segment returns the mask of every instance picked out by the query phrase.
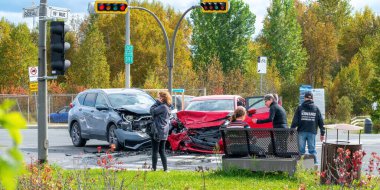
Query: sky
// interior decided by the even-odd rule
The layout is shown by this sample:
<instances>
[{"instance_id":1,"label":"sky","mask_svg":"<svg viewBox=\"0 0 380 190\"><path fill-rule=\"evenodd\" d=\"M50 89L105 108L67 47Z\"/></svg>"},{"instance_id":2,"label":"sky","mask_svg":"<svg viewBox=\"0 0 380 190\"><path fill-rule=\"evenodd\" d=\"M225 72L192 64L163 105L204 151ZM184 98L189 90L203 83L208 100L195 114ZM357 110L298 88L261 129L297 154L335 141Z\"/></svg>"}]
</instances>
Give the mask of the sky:
<instances>
[{"instance_id":1,"label":"sky","mask_svg":"<svg viewBox=\"0 0 380 190\"><path fill-rule=\"evenodd\" d=\"M22 14L23 8L27 8L32 7L33 3L36 5L39 4L39 0L0 0L0 18L5 17L9 21L14 23L18 23L23 22L27 23L31 29L33 25L33 18L23 18ZM61 7L70 9L70 15L78 15L83 17L87 14L88 3L94 0L47 0L49 6ZM271 0L242 0L249 5L251 11L256 15L255 30L255 35L257 35L261 30L263 26L263 20L266 14L266 11L270 4ZM353 11L359 11L363 10L365 6L369 6L374 12L380 15L380 0L350 0L351 4L353 8ZM177 10L183 12L190 7L199 3L199 0L154 0L157 1L161 1L164 5L173 7Z\"/></svg>"}]
</instances>

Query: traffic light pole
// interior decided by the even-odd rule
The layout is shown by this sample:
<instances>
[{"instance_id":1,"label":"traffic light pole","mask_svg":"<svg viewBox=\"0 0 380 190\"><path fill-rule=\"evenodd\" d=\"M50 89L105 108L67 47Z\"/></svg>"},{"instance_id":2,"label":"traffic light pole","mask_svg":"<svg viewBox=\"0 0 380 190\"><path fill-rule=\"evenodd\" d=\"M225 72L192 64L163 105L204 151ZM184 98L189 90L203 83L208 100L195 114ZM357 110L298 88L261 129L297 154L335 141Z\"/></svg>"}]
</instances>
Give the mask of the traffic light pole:
<instances>
[{"instance_id":1,"label":"traffic light pole","mask_svg":"<svg viewBox=\"0 0 380 190\"><path fill-rule=\"evenodd\" d=\"M47 6L47 0L40 0L39 15L39 41L38 58L39 66L38 79L39 77L38 84L38 113L37 111L38 119L38 159L40 163L47 161L48 150L47 127L47 84L46 79L47 74L46 67L47 69L46 56L46 33L47 9L46 4Z\"/></svg>"},{"instance_id":2,"label":"traffic light pole","mask_svg":"<svg viewBox=\"0 0 380 190\"><path fill-rule=\"evenodd\" d=\"M126 41L126 45L130 45L130 13L131 12L127 11L126 15L125 19L126 17L126 37L125 35ZM125 76L126 76L125 80L125 84L126 88L130 88L131 87L130 80L130 65L132 64L125 64ZM127 4L129 4L129 1L131 0L127 0Z\"/></svg>"},{"instance_id":3,"label":"traffic light pole","mask_svg":"<svg viewBox=\"0 0 380 190\"><path fill-rule=\"evenodd\" d=\"M176 35L179 28L181 22L187 13L193 9L195 9L200 7L202 6L196 5L191 7L184 12L177 24L172 37L170 55L170 65L168 66L169 70L169 78L168 87L170 94L172 91L172 77L173 79L172 74L172 70L174 65L174 61L175 43Z\"/></svg>"},{"instance_id":4,"label":"traffic light pole","mask_svg":"<svg viewBox=\"0 0 380 190\"><path fill-rule=\"evenodd\" d=\"M142 10L146 11L153 16L159 25L163 33L166 46L167 61L167 65L169 70L169 82L168 86L169 92L170 94L172 92L171 79L172 73L172 69L170 61L170 49L168 37L166 31L164 27L157 16L154 13L147 9L142 7L133 6L129 6L129 9L135 9ZM129 12L128 10L128 12L127 15Z\"/></svg>"}]
</instances>

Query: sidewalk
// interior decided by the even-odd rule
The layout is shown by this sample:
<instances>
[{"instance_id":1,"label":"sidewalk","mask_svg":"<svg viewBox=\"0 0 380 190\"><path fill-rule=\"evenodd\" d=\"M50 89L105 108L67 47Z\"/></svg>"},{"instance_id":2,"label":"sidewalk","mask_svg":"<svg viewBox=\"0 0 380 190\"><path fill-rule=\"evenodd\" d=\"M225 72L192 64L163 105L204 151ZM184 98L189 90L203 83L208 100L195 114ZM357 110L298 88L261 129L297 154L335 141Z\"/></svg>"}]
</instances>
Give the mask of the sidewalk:
<instances>
[{"instance_id":1,"label":"sidewalk","mask_svg":"<svg viewBox=\"0 0 380 190\"><path fill-rule=\"evenodd\" d=\"M47 126L48 124L48 128L53 129L66 129L68 128L68 124L66 123L48 123ZM38 124L27 124L27 129L37 129Z\"/></svg>"}]
</instances>

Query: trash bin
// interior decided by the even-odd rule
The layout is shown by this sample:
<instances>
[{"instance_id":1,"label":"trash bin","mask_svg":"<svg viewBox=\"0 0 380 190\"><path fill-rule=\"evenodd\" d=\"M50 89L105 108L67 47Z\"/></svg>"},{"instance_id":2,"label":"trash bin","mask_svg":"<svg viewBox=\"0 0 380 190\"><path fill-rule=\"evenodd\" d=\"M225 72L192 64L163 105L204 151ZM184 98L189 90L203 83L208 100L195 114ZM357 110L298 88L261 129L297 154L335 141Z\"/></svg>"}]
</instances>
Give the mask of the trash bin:
<instances>
[{"instance_id":1,"label":"trash bin","mask_svg":"<svg viewBox=\"0 0 380 190\"><path fill-rule=\"evenodd\" d=\"M372 132L372 126L373 126L372 122L370 118L366 118L364 122L364 133L367 134L371 134Z\"/></svg>"},{"instance_id":2,"label":"trash bin","mask_svg":"<svg viewBox=\"0 0 380 190\"><path fill-rule=\"evenodd\" d=\"M326 129L330 129L336 130L336 140L331 140L331 142L327 142L327 130L326 131L326 140L322 145L321 162L321 166L320 170L321 174L320 179L321 184L331 184L351 183L353 179L359 179L361 174L361 166L355 168L356 163L353 158L353 154L357 151L362 150L362 145L360 142L360 138L362 127L346 124L336 124L332 125L325 125ZM359 131L359 143L350 142L349 135L350 137L350 131ZM343 130L347 132L347 139L339 138L339 130ZM342 177L339 176L340 172L344 172L344 176ZM349 149L350 153L345 151Z\"/></svg>"}]
</instances>

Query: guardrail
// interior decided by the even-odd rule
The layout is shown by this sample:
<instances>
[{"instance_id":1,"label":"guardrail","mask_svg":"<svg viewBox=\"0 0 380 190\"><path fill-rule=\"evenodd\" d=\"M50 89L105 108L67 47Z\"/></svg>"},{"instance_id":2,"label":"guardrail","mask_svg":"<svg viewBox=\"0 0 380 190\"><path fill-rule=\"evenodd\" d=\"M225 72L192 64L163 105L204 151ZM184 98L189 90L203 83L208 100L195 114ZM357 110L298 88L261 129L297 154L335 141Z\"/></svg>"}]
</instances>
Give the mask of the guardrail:
<instances>
[{"instance_id":1,"label":"guardrail","mask_svg":"<svg viewBox=\"0 0 380 190\"><path fill-rule=\"evenodd\" d=\"M366 115L364 116L357 116L351 119L350 124L353 125L360 125L364 126L364 122L366 118L370 118L370 116Z\"/></svg>"}]
</instances>

